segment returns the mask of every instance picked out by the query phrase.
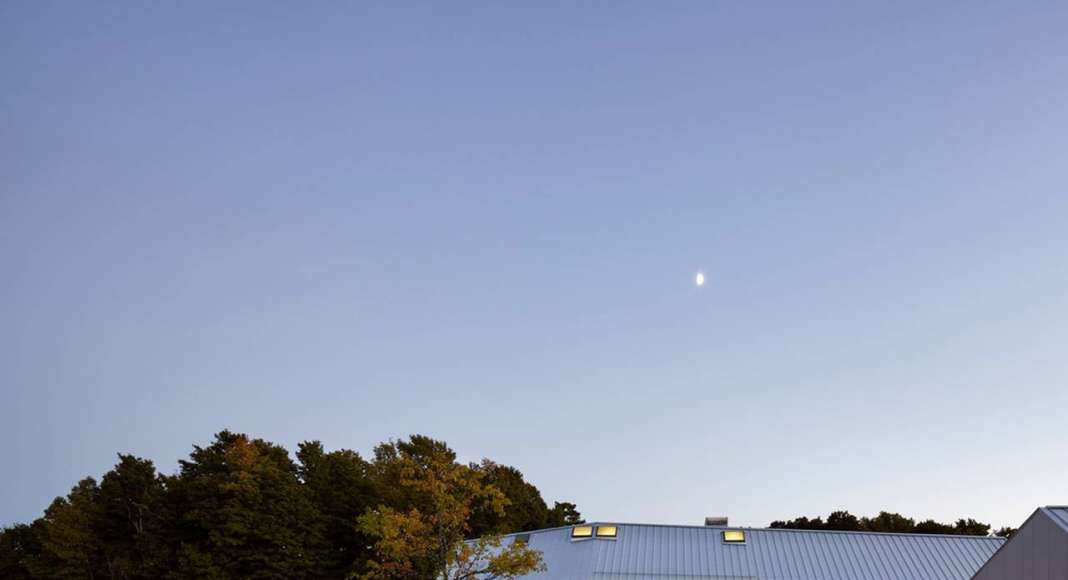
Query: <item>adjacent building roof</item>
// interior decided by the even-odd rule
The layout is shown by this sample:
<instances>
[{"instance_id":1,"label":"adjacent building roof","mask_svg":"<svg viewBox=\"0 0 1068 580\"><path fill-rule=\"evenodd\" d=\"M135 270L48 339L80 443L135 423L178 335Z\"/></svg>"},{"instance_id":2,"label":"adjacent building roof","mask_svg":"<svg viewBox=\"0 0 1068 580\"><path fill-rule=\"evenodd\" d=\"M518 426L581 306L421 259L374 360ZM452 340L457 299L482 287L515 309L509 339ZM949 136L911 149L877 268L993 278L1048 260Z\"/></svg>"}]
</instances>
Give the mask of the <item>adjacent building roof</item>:
<instances>
[{"instance_id":1,"label":"adjacent building roof","mask_svg":"<svg viewBox=\"0 0 1068 580\"><path fill-rule=\"evenodd\" d=\"M542 553L548 571L526 577L559 580L717 580L730 579L909 580L968 580L1003 543L1004 539L993 537L743 528L712 526L677 526L605 523L592 525L617 526L616 538L571 539L571 527L545 530L509 536L513 542L517 536ZM725 543L724 530L744 530L745 543Z\"/></svg>"},{"instance_id":2,"label":"adjacent building roof","mask_svg":"<svg viewBox=\"0 0 1068 580\"><path fill-rule=\"evenodd\" d=\"M1045 512L1053 521L1059 525L1061 529L1068 533L1068 506L1050 506L1045 508L1041 508L1041 511Z\"/></svg>"},{"instance_id":3,"label":"adjacent building roof","mask_svg":"<svg viewBox=\"0 0 1068 580\"><path fill-rule=\"evenodd\" d=\"M1032 580L1068 580L1068 506L1050 506L1037 509L1020 528L989 560L975 575L975 580L1014 580L1025 578Z\"/></svg>"}]
</instances>

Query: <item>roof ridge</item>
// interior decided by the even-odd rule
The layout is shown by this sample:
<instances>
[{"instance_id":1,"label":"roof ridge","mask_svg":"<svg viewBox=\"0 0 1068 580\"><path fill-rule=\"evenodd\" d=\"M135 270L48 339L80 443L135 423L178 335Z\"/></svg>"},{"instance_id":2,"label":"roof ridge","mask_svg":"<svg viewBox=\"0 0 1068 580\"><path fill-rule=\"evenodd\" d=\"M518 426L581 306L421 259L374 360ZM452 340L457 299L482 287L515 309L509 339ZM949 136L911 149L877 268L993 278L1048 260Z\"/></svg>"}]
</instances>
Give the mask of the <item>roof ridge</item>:
<instances>
[{"instance_id":1,"label":"roof ridge","mask_svg":"<svg viewBox=\"0 0 1068 580\"><path fill-rule=\"evenodd\" d=\"M611 525L622 526L718 530L741 530L763 532L846 534L860 534L884 536L923 537L981 540L989 540L1003 542L1004 538L992 536L953 534L942 534L895 532L882 532L863 530L828 530L759 527L743 526L714 526L675 524L658 524L623 522L617 522L605 520L600 520L578 524L506 534L501 537L508 537L521 534L541 533L567 529L577 526L586 526Z\"/></svg>"}]
</instances>

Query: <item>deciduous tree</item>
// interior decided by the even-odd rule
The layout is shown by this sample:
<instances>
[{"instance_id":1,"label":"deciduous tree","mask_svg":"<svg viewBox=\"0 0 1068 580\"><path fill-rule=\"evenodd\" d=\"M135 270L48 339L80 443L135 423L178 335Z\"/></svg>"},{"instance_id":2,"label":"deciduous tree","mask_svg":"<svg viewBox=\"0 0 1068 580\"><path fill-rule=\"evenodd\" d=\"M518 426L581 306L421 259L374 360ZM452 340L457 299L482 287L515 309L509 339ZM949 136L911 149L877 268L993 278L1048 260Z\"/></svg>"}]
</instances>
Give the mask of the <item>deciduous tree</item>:
<instances>
[{"instance_id":1,"label":"deciduous tree","mask_svg":"<svg viewBox=\"0 0 1068 580\"><path fill-rule=\"evenodd\" d=\"M503 546L501 536L487 536L463 544L453 555L449 562L447 580L485 580L510 579L536 571L543 571L547 569L539 553L522 542L512 541Z\"/></svg>"},{"instance_id":2,"label":"deciduous tree","mask_svg":"<svg viewBox=\"0 0 1068 580\"><path fill-rule=\"evenodd\" d=\"M897 513L883 511L874 517L858 518L847 511L835 511L830 514L825 521L820 517L810 519L804 516L785 521L779 520L771 522L770 528L815 529L901 533L916 533L970 535L989 535L990 526L970 518L957 520L954 524L946 524L929 519L918 522Z\"/></svg>"},{"instance_id":3,"label":"deciduous tree","mask_svg":"<svg viewBox=\"0 0 1068 580\"><path fill-rule=\"evenodd\" d=\"M380 488L388 491L390 505L383 505L360 518L360 529L375 540L373 555L361 577L367 580L431 580L435 578L508 578L534 571L541 566L541 555L524 545L510 545L506 550L490 551L491 540L477 541L473 544L464 543L471 529L469 521L474 510L490 510L498 515L503 515L507 500L502 492L482 481L483 474L479 470L456 462L455 453L442 442L422 436L413 436L407 441L392 442L376 447L373 470Z\"/></svg>"}]
</instances>

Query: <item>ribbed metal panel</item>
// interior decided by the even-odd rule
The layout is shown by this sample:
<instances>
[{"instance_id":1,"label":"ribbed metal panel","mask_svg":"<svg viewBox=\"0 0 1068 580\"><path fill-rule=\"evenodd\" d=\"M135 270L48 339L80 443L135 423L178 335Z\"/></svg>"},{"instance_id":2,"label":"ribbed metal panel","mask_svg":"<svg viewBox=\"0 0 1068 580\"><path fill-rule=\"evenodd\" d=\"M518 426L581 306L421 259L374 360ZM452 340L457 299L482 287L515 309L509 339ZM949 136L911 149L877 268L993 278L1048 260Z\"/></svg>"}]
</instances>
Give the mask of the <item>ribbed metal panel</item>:
<instances>
[{"instance_id":1,"label":"ribbed metal panel","mask_svg":"<svg viewBox=\"0 0 1068 580\"><path fill-rule=\"evenodd\" d=\"M1047 506L1049 507L1042 508L1054 522L1067 531L1068 531L1068 506Z\"/></svg>"},{"instance_id":2,"label":"ribbed metal panel","mask_svg":"<svg viewBox=\"0 0 1068 580\"><path fill-rule=\"evenodd\" d=\"M721 533L726 528L620 524L616 540L602 539L570 540L570 528L562 528L533 532L528 544L542 552L549 571L528 577L564 580L722 580L726 579L859 580L968 580L1003 542L1000 538L906 534L890 534L764 529L746 529L746 544L724 544Z\"/></svg>"},{"instance_id":3,"label":"ribbed metal panel","mask_svg":"<svg viewBox=\"0 0 1068 580\"><path fill-rule=\"evenodd\" d=\"M1019 529L989 560L974 576L974 580L1068 580L1068 507L1051 506L1037 509Z\"/></svg>"}]
</instances>

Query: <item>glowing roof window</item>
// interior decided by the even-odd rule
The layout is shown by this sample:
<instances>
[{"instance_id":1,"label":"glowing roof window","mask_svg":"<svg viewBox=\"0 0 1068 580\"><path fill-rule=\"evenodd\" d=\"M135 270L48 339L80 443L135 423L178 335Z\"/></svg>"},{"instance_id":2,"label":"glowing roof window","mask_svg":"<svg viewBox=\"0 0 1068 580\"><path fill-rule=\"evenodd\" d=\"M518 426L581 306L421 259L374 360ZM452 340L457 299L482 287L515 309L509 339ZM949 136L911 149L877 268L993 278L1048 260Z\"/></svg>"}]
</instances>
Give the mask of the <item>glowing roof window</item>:
<instances>
[{"instance_id":1,"label":"glowing roof window","mask_svg":"<svg viewBox=\"0 0 1068 580\"><path fill-rule=\"evenodd\" d=\"M602 525L597 527L596 532L596 536L600 538L616 538L618 533L617 526L611 525Z\"/></svg>"},{"instance_id":2,"label":"glowing roof window","mask_svg":"<svg viewBox=\"0 0 1068 580\"><path fill-rule=\"evenodd\" d=\"M724 530L722 533L724 543L745 543L746 539L744 530Z\"/></svg>"},{"instance_id":3,"label":"glowing roof window","mask_svg":"<svg viewBox=\"0 0 1068 580\"><path fill-rule=\"evenodd\" d=\"M594 529L593 526L587 526L577 526L572 529L571 534L571 538L589 538L593 536Z\"/></svg>"}]
</instances>

